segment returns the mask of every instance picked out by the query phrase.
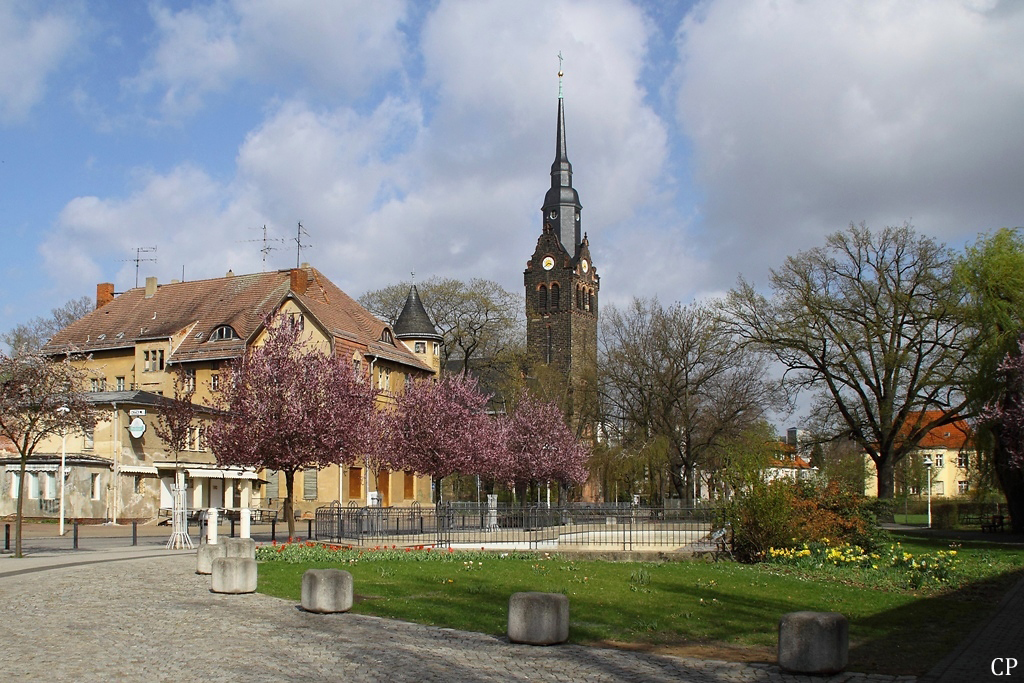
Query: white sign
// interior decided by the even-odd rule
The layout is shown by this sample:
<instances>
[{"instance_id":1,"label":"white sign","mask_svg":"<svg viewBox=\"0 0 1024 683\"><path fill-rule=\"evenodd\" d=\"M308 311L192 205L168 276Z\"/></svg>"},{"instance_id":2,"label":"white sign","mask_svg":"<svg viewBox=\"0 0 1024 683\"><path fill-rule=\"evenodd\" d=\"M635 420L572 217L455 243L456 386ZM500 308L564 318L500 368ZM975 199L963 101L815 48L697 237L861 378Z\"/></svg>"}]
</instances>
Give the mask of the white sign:
<instances>
[{"instance_id":1,"label":"white sign","mask_svg":"<svg viewBox=\"0 0 1024 683\"><path fill-rule=\"evenodd\" d=\"M129 409L129 416L135 417L138 416L146 416L146 409Z\"/></svg>"},{"instance_id":2,"label":"white sign","mask_svg":"<svg viewBox=\"0 0 1024 683\"><path fill-rule=\"evenodd\" d=\"M131 422L128 428L128 430L133 438L139 438L146 432L146 425L139 417L135 417Z\"/></svg>"}]
</instances>

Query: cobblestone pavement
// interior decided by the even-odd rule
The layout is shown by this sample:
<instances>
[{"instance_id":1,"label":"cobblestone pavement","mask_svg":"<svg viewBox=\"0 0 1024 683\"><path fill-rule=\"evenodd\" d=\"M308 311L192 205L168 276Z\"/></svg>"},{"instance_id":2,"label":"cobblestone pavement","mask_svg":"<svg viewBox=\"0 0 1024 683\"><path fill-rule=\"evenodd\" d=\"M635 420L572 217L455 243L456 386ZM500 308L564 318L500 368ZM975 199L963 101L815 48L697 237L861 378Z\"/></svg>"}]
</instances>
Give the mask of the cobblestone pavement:
<instances>
[{"instance_id":1,"label":"cobblestone pavement","mask_svg":"<svg viewBox=\"0 0 1024 683\"><path fill-rule=\"evenodd\" d=\"M15 681L201 681L205 682L322 681L445 681L661 682L830 681L910 681L914 678L845 673L831 678L790 676L769 665L739 664L569 645L545 648L511 644L501 638L351 614L315 615L301 611L295 603L258 594L236 596L210 593L210 577L195 575L195 554L168 555L63 567L0 576L0 593L6 608L0 631L0 679Z\"/></svg>"}]
</instances>

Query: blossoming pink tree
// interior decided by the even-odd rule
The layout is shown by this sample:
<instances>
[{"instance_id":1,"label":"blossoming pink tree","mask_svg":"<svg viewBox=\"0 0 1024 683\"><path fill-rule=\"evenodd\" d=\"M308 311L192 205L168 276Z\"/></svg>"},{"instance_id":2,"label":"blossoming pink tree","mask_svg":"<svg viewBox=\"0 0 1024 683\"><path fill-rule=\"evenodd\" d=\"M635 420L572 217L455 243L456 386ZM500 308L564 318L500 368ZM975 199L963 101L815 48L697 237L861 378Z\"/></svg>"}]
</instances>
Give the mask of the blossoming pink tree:
<instances>
[{"instance_id":1,"label":"blossoming pink tree","mask_svg":"<svg viewBox=\"0 0 1024 683\"><path fill-rule=\"evenodd\" d=\"M400 454L403 467L432 477L438 502L441 498L441 484L443 479L453 473L472 473L478 471L481 463L491 462L502 449L500 435L492 420L486 413L487 397L479 393L475 380L470 377L447 376L437 381L427 380L415 380L397 400L394 427L395 451Z\"/></svg>"},{"instance_id":2,"label":"blossoming pink tree","mask_svg":"<svg viewBox=\"0 0 1024 683\"><path fill-rule=\"evenodd\" d=\"M1024 530L1024 496L1020 495L1024 488L1024 337L1019 341L1016 353L1008 353L998 368L1001 384L998 396L987 405L981 417L988 422L994 439L992 457L993 465L1006 497L1013 530L1018 533Z\"/></svg>"},{"instance_id":3,"label":"blossoming pink tree","mask_svg":"<svg viewBox=\"0 0 1024 683\"><path fill-rule=\"evenodd\" d=\"M377 392L366 382L359 382L348 363L302 343L297 329L279 317L267 321L268 334L265 343L250 350L230 366L226 379L214 395L215 406L226 414L209 425L209 443L220 464L281 470L286 476L284 510L290 535L294 535L293 490L295 472L302 468L351 463L371 448L378 438L375 399Z\"/></svg>"},{"instance_id":4,"label":"blossoming pink tree","mask_svg":"<svg viewBox=\"0 0 1024 683\"><path fill-rule=\"evenodd\" d=\"M590 452L576 437L566 423L561 409L553 403L542 401L523 390L520 395L511 414L505 418L503 458L493 463L492 471L497 480L512 484L520 501L525 504L528 485L555 481L564 487L582 483L587 479L587 468Z\"/></svg>"}]
</instances>

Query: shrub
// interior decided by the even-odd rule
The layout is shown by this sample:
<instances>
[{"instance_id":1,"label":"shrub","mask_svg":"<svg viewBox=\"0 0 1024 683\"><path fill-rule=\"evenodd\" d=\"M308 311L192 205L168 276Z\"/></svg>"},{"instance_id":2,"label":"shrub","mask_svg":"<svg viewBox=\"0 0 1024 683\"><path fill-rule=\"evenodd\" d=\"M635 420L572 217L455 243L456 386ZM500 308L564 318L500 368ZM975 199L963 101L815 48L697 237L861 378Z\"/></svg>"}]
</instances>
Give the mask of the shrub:
<instances>
[{"instance_id":1,"label":"shrub","mask_svg":"<svg viewBox=\"0 0 1024 683\"><path fill-rule=\"evenodd\" d=\"M819 485L805 481L776 480L772 482L756 484L736 499L730 509L730 519L734 534L734 553L740 561L755 562L764 560L770 548L790 548L828 538L840 543L855 545L870 551L880 547L889 540L888 534L878 527L876 516L864 496L843 489L834 483Z\"/></svg>"}]
</instances>

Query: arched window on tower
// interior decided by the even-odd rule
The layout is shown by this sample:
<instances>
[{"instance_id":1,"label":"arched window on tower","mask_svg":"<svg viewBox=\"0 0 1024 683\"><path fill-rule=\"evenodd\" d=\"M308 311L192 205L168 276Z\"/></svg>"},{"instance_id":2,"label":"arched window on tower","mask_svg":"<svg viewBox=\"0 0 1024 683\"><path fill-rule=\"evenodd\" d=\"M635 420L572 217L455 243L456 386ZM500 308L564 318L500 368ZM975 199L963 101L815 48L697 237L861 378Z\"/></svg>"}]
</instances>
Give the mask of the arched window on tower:
<instances>
[{"instance_id":1,"label":"arched window on tower","mask_svg":"<svg viewBox=\"0 0 1024 683\"><path fill-rule=\"evenodd\" d=\"M596 293L591 289L589 294L590 300L590 311L593 315L597 316L597 297Z\"/></svg>"},{"instance_id":2,"label":"arched window on tower","mask_svg":"<svg viewBox=\"0 0 1024 683\"><path fill-rule=\"evenodd\" d=\"M560 311L560 286L556 283L552 283L550 290L550 307L552 311Z\"/></svg>"},{"instance_id":3,"label":"arched window on tower","mask_svg":"<svg viewBox=\"0 0 1024 683\"><path fill-rule=\"evenodd\" d=\"M578 284L576 287L576 309L582 309L582 297L581 293L582 289Z\"/></svg>"},{"instance_id":4,"label":"arched window on tower","mask_svg":"<svg viewBox=\"0 0 1024 683\"><path fill-rule=\"evenodd\" d=\"M584 310L590 311L590 306L591 302L589 290L584 288L583 292L583 296Z\"/></svg>"},{"instance_id":5,"label":"arched window on tower","mask_svg":"<svg viewBox=\"0 0 1024 683\"><path fill-rule=\"evenodd\" d=\"M548 306L548 294L546 285L541 284L537 291L537 307L540 312L547 312Z\"/></svg>"}]
</instances>

